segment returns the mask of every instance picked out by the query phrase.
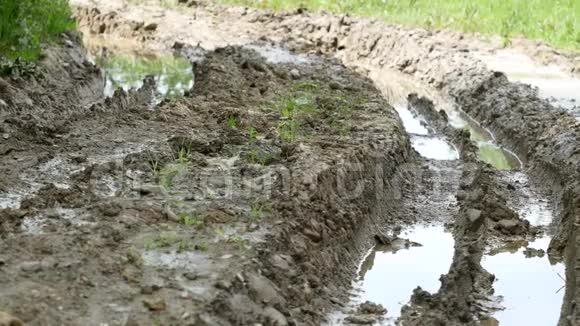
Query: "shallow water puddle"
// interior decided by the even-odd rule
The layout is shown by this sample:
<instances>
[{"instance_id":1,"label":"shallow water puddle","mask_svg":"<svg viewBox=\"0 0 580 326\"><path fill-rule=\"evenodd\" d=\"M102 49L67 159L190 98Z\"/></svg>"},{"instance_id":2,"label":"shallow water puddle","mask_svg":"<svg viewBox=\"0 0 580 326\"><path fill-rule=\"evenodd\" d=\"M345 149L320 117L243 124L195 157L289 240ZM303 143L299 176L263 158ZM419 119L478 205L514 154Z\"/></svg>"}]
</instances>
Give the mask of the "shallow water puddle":
<instances>
[{"instance_id":1,"label":"shallow water puddle","mask_svg":"<svg viewBox=\"0 0 580 326\"><path fill-rule=\"evenodd\" d=\"M143 85L143 80L147 75L153 75L156 83L155 99L158 101L166 97L180 96L193 87L194 80L191 63L187 59L170 56L158 57L148 57L132 55L119 55L117 56L106 56L97 58L97 62L100 67L104 69L106 78L105 93L106 96L112 96L115 90L119 88L126 90L133 88L138 89Z\"/></svg>"},{"instance_id":2,"label":"shallow water puddle","mask_svg":"<svg viewBox=\"0 0 580 326\"><path fill-rule=\"evenodd\" d=\"M466 114L456 110L448 112L450 126L457 128L469 129L470 133L470 138L475 142L478 147L478 156L484 161L499 170L512 170L522 168L522 163L514 153L501 147L496 144L495 139L490 131L481 126Z\"/></svg>"},{"instance_id":3,"label":"shallow water puddle","mask_svg":"<svg viewBox=\"0 0 580 326\"><path fill-rule=\"evenodd\" d=\"M410 245L407 247L404 240L395 240L392 246L377 246L368 253L359 267L358 276L353 285L355 295L352 300L352 304L358 304L367 300L383 305L388 311L383 325L391 325L399 316L402 305L407 304L414 289L419 286L428 291L435 292L440 288L439 277L443 274L447 273L452 261L454 243L453 236L444 230L443 226L418 226L403 232L399 237L420 244L419 246ZM335 323L341 323L337 319Z\"/></svg>"},{"instance_id":4,"label":"shallow water puddle","mask_svg":"<svg viewBox=\"0 0 580 326\"><path fill-rule=\"evenodd\" d=\"M459 159L459 154L456 148L452 145L441 138L427 137L413 135L411 138L411 142L414 149L422 156L429 159L440 160L454 160Z\"/></svg>"},{"instance_id":5,"label":"shallow water puddle","mask_svg":"<svg viewBox=\"0 0 580 326\"><path fill-rule=\"evenodd\" d=\"M538 88L540 96L547 99L554 104L563 108L580 120L580 79L572 77L556 66L546 66L538 65L525 55L509 50L503 50L492 56L481 56L481 58L488 66L491 69L504 72L510 81L521 82Z\"/></svg>"},{"instance_id":6,"label":"shallow water puddle","mask_svg":"<svg viewBox=\"0 0 580 326\"><path fill-rule=\"evenodd\" d=\"M411 135L411 143L414 149L422 156L429 159L440 160L454 160L459 159L459 154L457 149L451 144L440 137L432 136L429 135L429 131L426 126L426 122L420 117L412 113L406 106L400 105L395 107L403 123L403 125L407 133Z\"/></svg>"},{"instance_id":7,"label":"shallow water puddle","mask_svg":"<svg viewBox=\"0 0 580 326\"><path fill-rule=\"evenodd\" d=\"M459 159L459 154L452 145L440 138L433 140L431 144L426 144L425 137L417 139L416 135L429 135L428 125L424 118L409 109L406 97L413 92L427 92L426 96L432 100L448 114L450 125L455 128L464 128L470 131L471 137L479 148L479 155L482 160L500 170L508 170L521 168L521 161L511 152L497 145L491 132L478 124L466 114L459 110L436 94L431 94L407 78L395 72L390 71L384 74L371 73L370 76L381 89L384 95L394 107L402 121L404 128L412 137L413 147L423 156L431 159L448 160ZM454 148L456 152L452 154L450 148Z\"/></svg>"},{"instance_id":8,"label":"shallow water puddle","mask_svg":"<svg viewBox=\"0 0 580 326\"><path fill-rule=\"evenodd\" d=\"M498 319L501 325L557 325L563 300L565 280L565 266L560 263L553 265L550 262L546 253L551 239L548 235L529 243L512 243L500 248L492 249L490 253L482 258L482 266L496 276L497 280L494 284L495 294L502 299L500 303L505 309L495 313L494 318ZM533 225L547 226L552 222L553 214L547 200L529 188L529 182L527 176L520 172L511 172L504 176L511 182L515 183L521 190L525 199L517 210L521 217L526 219ZM545 252L533 252L541 249ZM526 249L530 257L525 256Z\"/></svg>"},{"instance_id":9,"label":"shallow water puddle","mask_svg":"<svg viewBox=\"0 0 580 326\"><path fill-rule=\"evenodd\" d=\"M502 326L533 325L556 325L558 321L564 293L564 287L565 268L563 264L550 265L547 255L527 258L524 253L525 248L521 247L515 252L503 252L493 255L485 256L482 261L482 266L496 276L497 280L494 284L495 293L502 299L500 303L505 309L495 313L494 316ZM551 238L545 237L528 244L528 248L547 250Z\"/></svg>"}]
</instances>

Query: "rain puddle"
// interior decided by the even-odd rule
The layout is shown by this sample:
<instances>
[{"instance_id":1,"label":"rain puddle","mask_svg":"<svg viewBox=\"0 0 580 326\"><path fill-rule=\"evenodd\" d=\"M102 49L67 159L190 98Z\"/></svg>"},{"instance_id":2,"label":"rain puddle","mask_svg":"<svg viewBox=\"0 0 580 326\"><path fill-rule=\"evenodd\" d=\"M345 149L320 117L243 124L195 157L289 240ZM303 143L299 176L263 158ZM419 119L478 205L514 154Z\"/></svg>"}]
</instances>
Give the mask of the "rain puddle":
<instances>
[{"instance_id":1,"label":"rain puddle","mask_svg":"<svg viewBox=\"0 0 580 326\"><path fill-rule=\"evenodd\" d=\"M403 123L404 128L411 137L411 143L414 149L422 156L429 159L440 160L454 160L459 159L459 154L457 149L451 144L441 137L430 135L428 129L425 127L426 123L421 117L415 115L405 106L399 105L395 107Z\"/></svg>"},{"instance_id":2,"label":"rain puddle","mask_svg":"<svg viewBox=\"0 0 580 326\"><path fill-rule=\"evenodd\" d=\"M410 229L400 236L423 246L401 248L385 247L376 247L369 252L359 267L358 277L354 283L354 291L351 308L367 300L383 305L388 311L382 325L392 325L400 314L401 307L408 302L413 291L418 285L430 292L437 292L440 287L439 275L447 273L452 261L454 242L452 235L446 232L443 226L429 226ZM493 313L502 325L548 325L557 323L563 292L564 265L550 265L545 252L551 237L543 236L530 243L509 244L506 248L494 248L482 260L483 267L497 276L494 286L498 302L506 309ZM519 202L511 204L533 225L548 225L552 220L552 212L547 201L531 189L526 175L516 170L522 167L522 163L515 154L498 146L491 132L481 126L462 111L433 94L425 94L434 100L437 106L447 112L452 127L469 129L472 139L478 145L480 158L503 172L506 178L520 189L523 195ZM394 105L415 148L424 157L440 160L458 159L457 150L443 139L430 134L426 121L407 107L406 96L410 90L418 90L414 84L406 85L402 83L393 89L393 80L400 82L398 78L373 77L371 72L371 76ZM341 324L346 315L341 313L332 316L331 324Z\"/></svg>"},{"instance_id":3,"label":"rain puddle","mask_svg":"<svg viewBox=\"0 0 580 326\"><path fill-rule=\"evenodd\" d=\"M440 138L413 136L412 139L412 145L415 150L422 156L429 159L442 160L454 160L459 159L459 154L456 148L452 145L444 140Z\"/></svg>"},{"instance_id":4,"label":"rain puddle","mask_svg":"<svg viewBox=\"0 0 580 326\"><path fill-rule=\"evenodd\" d=\"M499 170L512 170L522 168L522 163L518 157L515 154L508 150L498 146L493 135L490 131L483 127L462 111L454 110L452 111L447 111L448 113L451 126L455 128L461 128L470 130L470 139L475 142L478 148L478 155L483 161L493 166Z\"/></svg>"},{"instance_id":5,"label":"rain puddle","mask_svg":"<svg viewBox=\"0 0 580 326\"><path fill-rule=\"evenodd\" d=\"M156 83L156 88L154 96L157 102L167 97L172 97L181 96L193 87L194 79L191 63L186 59L172 56L152 57L125 54L123 55L106 55L97 57L96 62L105 72L105 96L111 97L115 90L119 88L126 90L133 88L138 89L143 85L143 81L146 76L153 75Z\"/></svg>"},{"instance_id":6,"label":"rain puddle","mask_svg":"<svg viewBox=\"0 0 580 326\"><path fill-rule=\"evenodd\" d=\"M437 292L440 286L439 278L443 274L447 273L453 257L454 240L452 235L444 230L443 226L429 226L425 227L416 227L403 232L399 237L420 244L419 246L410 245L407 247L403 242L387 246L377 246L369 252L359 267L358 276L353 289L357 293L353 300L355 304L369 300L375 303L380 303L388 310L384 325L392 324L400 315L401 307L409 302L413 289L419 286L430 292Z\"/></svg>"},{"instance_id":7,"label":"rain puddle","mask_svg":"<svg viewBox=\"0 0 580 326\"><path fill-rule=\"evenodd\" d=\"M545 235L529 243L512 242L502 247L492 249L489 254L483 257L482 266L495 275L497 280L494 284L495 293L504 309L495 313L493 317L497 319L501 325L556 325L558 321L564 293L565 278L565 266L560 263L553 265L550 262L546 253L551 239L550 236ZM517 210L521 217L527 219L532 225L547 226L552 222L552 210L548 202L530 188L527 176L519 171L508 176L523 192L524 201Z\"/></svg>"},{"instance_id":8,"label":"rain puddle","mask_svg":"<svg viewBox=\"0 0 580 326\"><path fill-rule=\"evenodd\" d=\"M293 53L286 49L281 47L263 44L252 44L246 45L244 47L255 51L265 58L267 62L277 64L293 63L294 64L305 64L310 62L311 58L307 57L306 55Z\"/></svg>"},{"instance_id":9,"label":"rain puddle","mask_svg":"<svg viewBox=\"0 0 580 326\"><path fill-rule=\"evenodd\" d=\"M429 130L425 127L427 123L423 117L409 110L406 96L412 92L416 92L433 100L438 109L443 109L449 117L450 125L455 128L464 128L470 131L472 140L474 140L479 149L479 157L485 162L500 170L521 169L521 161L511 152L497 145L491 132L482 127L465 113L458 109L450 102L422 87L408 77L400 73L389 70L372 71L369 75L382 91L384 95L395 108L399 115L407 132L410 134L413 146L423 157L439 160L443 159L452 160L459 158L457 151L453 146L440 137L429 135ZM435 140L429 142L425 140L427 136Z\"/></svg>"},{"instance_id":10,"label":"rain puddle","mask_svg":"<svg viewBox=\"0 0 580 326\"><path fill-rule=\"evenodd\" d=\"M488 66L491 69L504 72L511 81L524 83L538 88L538 94L542 97L546 99L569 112L580 120L580 79L572 77L555 66L541 66L532 61L529 57L510 50L503 50L492 56L481 56L481 58Z\"/></svg>"}]
</instances>

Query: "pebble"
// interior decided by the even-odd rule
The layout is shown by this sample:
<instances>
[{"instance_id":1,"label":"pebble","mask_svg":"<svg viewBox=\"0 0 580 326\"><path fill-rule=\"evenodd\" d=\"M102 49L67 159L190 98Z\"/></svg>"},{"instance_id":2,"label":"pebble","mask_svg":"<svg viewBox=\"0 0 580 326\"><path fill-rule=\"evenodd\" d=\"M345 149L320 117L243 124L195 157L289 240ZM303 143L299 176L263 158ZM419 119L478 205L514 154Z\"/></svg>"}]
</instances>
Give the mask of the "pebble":
<instances>
[{"instance_id":1,"label":"pebble","mask_svg":"<svg viewBox=\"0 0 580 326\"><path fill-rule=\"evenodd\" d=\"M144 305L150 310L153 311L162 311L166 309L166 304L164 300L160 298L149 298L143 300Z\"/></svg>"}]
</instances>

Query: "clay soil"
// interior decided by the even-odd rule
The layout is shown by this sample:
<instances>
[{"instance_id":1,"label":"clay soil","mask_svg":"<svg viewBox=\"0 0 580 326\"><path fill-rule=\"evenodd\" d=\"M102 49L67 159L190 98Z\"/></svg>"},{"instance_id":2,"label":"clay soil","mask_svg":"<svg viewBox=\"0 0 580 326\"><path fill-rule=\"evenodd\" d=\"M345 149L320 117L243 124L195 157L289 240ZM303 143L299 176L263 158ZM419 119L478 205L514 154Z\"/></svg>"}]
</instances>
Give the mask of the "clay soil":
<instances>
[{"instance_id":1,"label":"clay soil","mask_svg":"<svg viewBox=\"0 0 580 326\"><path fill-rule=\"evenodd\" d=\"M319 325L327 323L332 312L343 311L351 323L377 323L385 312L373 303L349 308L349 291L363 255L377 243L391 243L403 227L441 222L454 234L454 259L438 293L429 293L417 287L398 321L406 325L479 325L490 320L492 312L482 303L492 297L494 276L480 265L486 246L513 239L528 239L546 230L529 226L507 203L522 196L520 189L502 179L500 173L477 158L476 149L466 132L452 130L429 98L409 96L410 106L424 117L437 134L455 144L461 154L459 160L435 161L424 159L413 148L401 120L381 85L389 83L387 71L401 73L452 102L496 134L498 140L519 155L535 185L550 193L557 215L550 257L566 262L566 290L560 325L575 325L580 287L576 276L577 220L580 216L580 122L539 97L531 87L510 82L502 73L488 70L473 52L493 52L493 45L454 33L407 29L367 20L303 12L275 13L245 8L227 8L196 1L174 8L109 1L73 1L82 37L64 34L60 44L47 48L35 74L0 78L0 325ZM112 97L104 98L104 72L90 60L88 51L99 52L104 45L110 53L177 54L191 60L195 86L182 97L153 101L154 79L146 78L140 90L117 90ZM536 60L557 63L574 73L575 59L538 46Z\"/></svg>"}]
</instances>

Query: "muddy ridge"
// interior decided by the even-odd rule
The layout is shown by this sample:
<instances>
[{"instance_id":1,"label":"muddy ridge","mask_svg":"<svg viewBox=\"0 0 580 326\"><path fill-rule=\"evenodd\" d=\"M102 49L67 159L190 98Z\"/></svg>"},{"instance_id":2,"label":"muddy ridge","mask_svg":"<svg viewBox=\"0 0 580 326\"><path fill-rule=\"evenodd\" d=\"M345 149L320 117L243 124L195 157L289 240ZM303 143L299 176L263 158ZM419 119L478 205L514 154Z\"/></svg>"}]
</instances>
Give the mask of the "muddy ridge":
<instances>
[{"instance_id":1,"label":"muddy ridge","mask_svg":"<svg viewBox=\"0 0 580 326\"><path fill-rule=\"evenodd\" d=\"M115 324L146 324L153 320L165 324L243 324L259 321L267 325L319 324L332 302L341 302L359 256L373 243L373 233L384 226L405 223L397 213L395 194L401 191L399 165L416 160L396 113L368 80L331 61L319 60L306 64L271 65L255 51L229 46L208 54L193 66L197 84L187 98L165 100L157 107L151 108L152 79L147 79L140 91L116 91L114 95L85 108L85 103L77 103L77 118L66 121L66 128L37 138L23 138L27 128L15 125L12 141L27 140L27 146L1 156L4 162L19 162L24 156L30 164L3 164L8 177L6 193L14 184L38 189L2 208L2 239L3 293L0 305L28 324L65 324L111 322ZM307 102L305 111L286 117L279 116L286 105L296 105L296 97ZM284 125L295 121L301 128L288 140ZM8 80L13 95L25 92L16 81ZM53 92L54 84L39 86L35 94ZM4 95L11 111L19 108L17 100ZM92 304L107 297L108 307ZM259 218L253 215L257 205L261 205ZM187 265L195 266L195 272L187 272ZM46 123L54 116L42 116Z\"/></svg>"}]
</instances>

